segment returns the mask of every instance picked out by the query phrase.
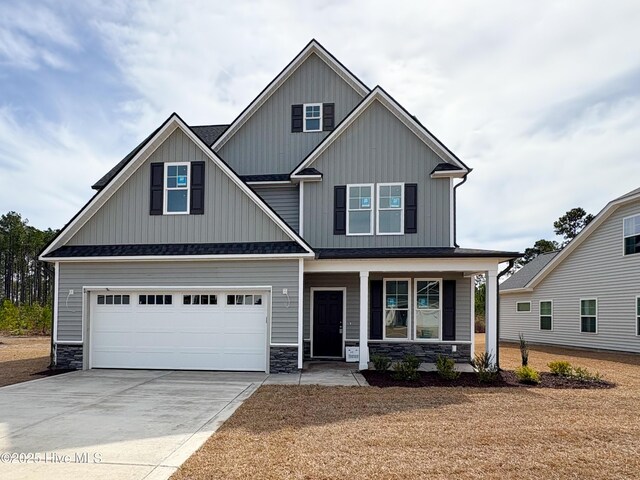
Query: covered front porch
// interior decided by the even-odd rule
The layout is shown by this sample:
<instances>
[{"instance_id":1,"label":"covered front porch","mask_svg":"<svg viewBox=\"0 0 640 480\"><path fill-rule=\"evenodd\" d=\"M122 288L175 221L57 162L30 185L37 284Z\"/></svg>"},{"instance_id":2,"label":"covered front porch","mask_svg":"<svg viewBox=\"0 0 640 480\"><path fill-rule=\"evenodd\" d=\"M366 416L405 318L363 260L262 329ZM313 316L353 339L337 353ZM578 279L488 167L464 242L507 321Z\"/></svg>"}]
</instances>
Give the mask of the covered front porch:
<instances>
[{"instance_id":1,"label":"covered front porch","mask_svg":"<svg viewBox=\"0 0 640 480\"><path fill-rule=\"evenodd\" d=\"M395 361L400 360L407 354L415 355L425 364L432 364L440 354L462 363L470 362L474 355L474 326L475 310L474 287L476 274L485 274L487 279L486 332L487 351L495 358L497 333L497 282L498 268L501 258L481 258L445 258L359 259L315 259L304 263L301 342L303 346L303 360L339 360L356 363L359 370L367 369L372 355L384 355Z\"/></svg>"}]
</instances>

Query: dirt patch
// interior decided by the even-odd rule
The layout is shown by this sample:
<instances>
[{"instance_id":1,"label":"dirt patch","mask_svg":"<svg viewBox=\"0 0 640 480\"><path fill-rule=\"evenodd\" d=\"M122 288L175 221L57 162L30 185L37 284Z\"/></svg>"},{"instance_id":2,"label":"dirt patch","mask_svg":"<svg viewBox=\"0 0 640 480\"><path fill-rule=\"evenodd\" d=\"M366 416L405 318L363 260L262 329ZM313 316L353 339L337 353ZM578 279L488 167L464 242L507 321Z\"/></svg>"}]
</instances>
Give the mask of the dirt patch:
<instances>
[{"instance_id":1,"label":"dirt patch","mask_svg":"<svg viewBox=\"0 0 640 480\"><path fill-rule=\"evenodd\" d=\"M44 376L49 375L48 367L50 363L50 338L44 336L18 337L4 336L0 338L0 387L35 379Z\"/></svg>"}]
</instances>

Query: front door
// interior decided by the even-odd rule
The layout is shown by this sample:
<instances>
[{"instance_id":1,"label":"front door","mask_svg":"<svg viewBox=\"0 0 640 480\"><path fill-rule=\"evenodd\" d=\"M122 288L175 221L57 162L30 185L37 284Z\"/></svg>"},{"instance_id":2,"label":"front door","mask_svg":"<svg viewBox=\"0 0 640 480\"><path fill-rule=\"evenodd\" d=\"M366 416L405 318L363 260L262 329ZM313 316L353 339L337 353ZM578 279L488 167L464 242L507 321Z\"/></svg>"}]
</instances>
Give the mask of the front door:
<instances>
[{"instance_id":1,"label":"front door","mask_svg":"<svg viewBox=\"0 0 640 480\"><path fill-rule=\"evenodd\" d=\"M339 290L335 291L315 291L313 298L313 357L343 357L342 345L343 297L343 292Z\"/></svg>"}]
</instances>

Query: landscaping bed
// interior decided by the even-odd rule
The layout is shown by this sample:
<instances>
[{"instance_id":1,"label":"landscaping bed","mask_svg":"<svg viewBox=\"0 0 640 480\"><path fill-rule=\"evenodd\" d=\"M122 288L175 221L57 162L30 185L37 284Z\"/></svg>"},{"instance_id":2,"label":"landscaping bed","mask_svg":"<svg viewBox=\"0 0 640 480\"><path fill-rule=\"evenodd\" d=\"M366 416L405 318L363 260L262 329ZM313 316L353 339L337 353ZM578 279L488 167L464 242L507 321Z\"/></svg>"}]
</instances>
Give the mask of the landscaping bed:
<instances>
[{"instance_id":1,"label":"landscaping bed","mask_svg":"<svg viewBox=\"0 0 640 480\"><path fill-rule=\"evenodd\" d=\"M437 372L419 372L419 377L414 381L398 380L393 377L393 372L383 372L372 370L361 371L370 386L383 388L392 387L418 388L423 387L463 387L486 388L515 387L567 389L594 389L613 388L616 384L602 380L596 380L588 381L560 376L545 372L540 373L540 383L535 385L528 385L519 383L513 371L501 371L497 379L492 382L480 382L476 373L466 372L461 372L457 379L450 380L440 377Z\"/></svg>"}]
</instances>

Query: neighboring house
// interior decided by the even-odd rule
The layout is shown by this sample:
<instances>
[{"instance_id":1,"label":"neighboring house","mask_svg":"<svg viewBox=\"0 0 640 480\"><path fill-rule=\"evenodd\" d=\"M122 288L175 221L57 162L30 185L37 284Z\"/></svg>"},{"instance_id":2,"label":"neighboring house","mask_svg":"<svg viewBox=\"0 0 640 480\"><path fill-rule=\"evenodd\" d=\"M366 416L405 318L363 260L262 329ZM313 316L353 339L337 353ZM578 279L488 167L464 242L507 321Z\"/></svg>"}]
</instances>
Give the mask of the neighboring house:
<instances>
[{"instance_id":1,"label":"neighboring house","mask_svg":"<svg viewBox=\"0 0 640 480\"><path fill-rule=\"evenodd\" d=\"M500 285L500 339L517 340L521 332L529 342L535 343L623 351L640 353L640 188L611 201L562 251L540 255Z\"/></svg>"},{"instance_id":2,"label":"neighboring house","mask_svg":"<svg viewBox=\"0 0 640 480\"><path fill-rule=\"evenodd\" d=\"M56 365L74 368L140 368L234 370L285 372L302 368L305 358L345 358L346 346L359 347L359 368L366 368L370 354L383 353L398 358L409 352L432 362L439 353L467 362L473 353L473 275L488 273L488 349L495 352L498 264L518 255L510 252L465 249L455 246L455 187L471 170L380 87L369 89L318 43L312 40L230 125L189 126L175 113L95 185L96 194L42 253L41 259L56 263L54 336Z\"/></svg>"}]
</instances>

